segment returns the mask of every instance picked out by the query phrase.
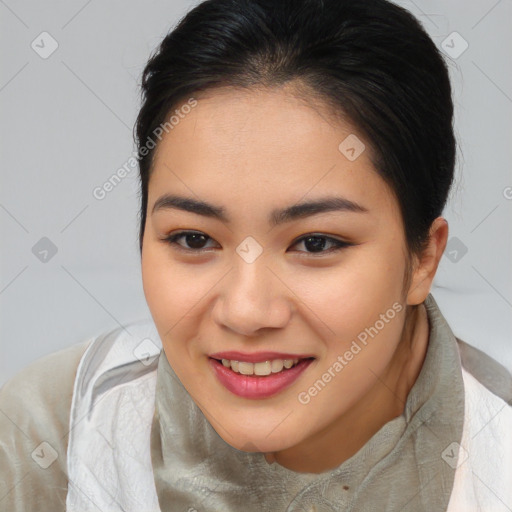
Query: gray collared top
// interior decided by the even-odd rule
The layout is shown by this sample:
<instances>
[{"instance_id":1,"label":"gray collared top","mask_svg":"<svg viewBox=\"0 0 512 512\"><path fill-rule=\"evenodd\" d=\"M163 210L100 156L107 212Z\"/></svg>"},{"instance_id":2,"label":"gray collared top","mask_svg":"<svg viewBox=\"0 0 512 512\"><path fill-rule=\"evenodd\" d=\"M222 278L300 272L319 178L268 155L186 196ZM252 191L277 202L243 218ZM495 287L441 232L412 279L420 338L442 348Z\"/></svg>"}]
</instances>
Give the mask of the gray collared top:
<instances>
[{"instance_id":1,"label":"gray collared top","mask_svg":"<svg viewBox=\"0 0 512 512\"><path fill-rule=\"evenodd\" d=\"M156 487L162 512L182 510L192 512L242 511L246 512L323 511L435 512L447 510L455 473L449 459L458 457L453 444L461 440L464 415L464 392L458 343L431 294L425 302L430 328L427 352L421 371L407 398L403 413L387 423L355 454L336 468L320 474L295 472L275 463L268 465L262 453L240 451L227 444L216 432L180 382L162 351L158 366L155 411L151 435L151 448Z\"/></svg>"}]
</instances>

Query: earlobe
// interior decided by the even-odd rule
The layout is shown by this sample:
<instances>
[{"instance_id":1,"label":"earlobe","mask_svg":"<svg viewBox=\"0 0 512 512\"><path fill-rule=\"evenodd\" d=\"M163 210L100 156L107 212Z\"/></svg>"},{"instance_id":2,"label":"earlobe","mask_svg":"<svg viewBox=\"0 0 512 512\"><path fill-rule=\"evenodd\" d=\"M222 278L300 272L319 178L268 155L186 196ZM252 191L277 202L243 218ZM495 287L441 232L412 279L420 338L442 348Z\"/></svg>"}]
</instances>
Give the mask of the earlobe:
<instances>
[{"instance_id":1,"label":"earlobe","mask_svg":"<svg viewBox=\"0 0 512 512\"><path fill-rule=\"evenodd\" d=\"M441 258L444 252L446 246L448 235L448 222L442 217L438 217L433 222L430 228L428 243L422 254L418 257L407 296L407 305L414 305L420 304L425 300L428 295Z\"/></svg>"}]
</instances>

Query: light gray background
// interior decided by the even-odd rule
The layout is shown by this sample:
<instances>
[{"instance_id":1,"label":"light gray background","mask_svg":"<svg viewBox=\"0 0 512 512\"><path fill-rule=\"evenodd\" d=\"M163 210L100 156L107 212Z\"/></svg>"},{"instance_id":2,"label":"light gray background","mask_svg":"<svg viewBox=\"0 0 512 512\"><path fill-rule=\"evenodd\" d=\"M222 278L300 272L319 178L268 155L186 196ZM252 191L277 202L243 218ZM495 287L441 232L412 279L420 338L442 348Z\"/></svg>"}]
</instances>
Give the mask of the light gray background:
<instances>
[{"instance_id":1,"label":"light gray background","mask_svg":"<svg viewBox=\"0 0 512 512\"><path fill-rule=\"evenodd\" d=\"M148 1L28 1L0 0L0 44L3 49L0 82L2 170L0 196L1 256L0 289L0 384L37 358L123 324L149 316L142 289L137 239L138 185L135 169L101 201L94 198L91 191L109 179L133 154L132 128L139 108L138 81L147 58L169 29L197 2L160 0ZM448 57L455 93L457 133L460 145L456 184L445 214L450 226L449 252L441 262L432 292L456 334L512 369L512 230L511 119L512 107L511 36L512 4L510 0L485 0L471 1L419 0L398 2L418 17L439 47L451 47L452 54L460 52L466 40L469 48L456 58ZM57 247L57 253L43 263L31 250L45 236ZM58 49L45 60L30 46L34 40L41 52L49 50L51 41L40 33L47 32L58 42Z\"/></svg>"}]
</instances>

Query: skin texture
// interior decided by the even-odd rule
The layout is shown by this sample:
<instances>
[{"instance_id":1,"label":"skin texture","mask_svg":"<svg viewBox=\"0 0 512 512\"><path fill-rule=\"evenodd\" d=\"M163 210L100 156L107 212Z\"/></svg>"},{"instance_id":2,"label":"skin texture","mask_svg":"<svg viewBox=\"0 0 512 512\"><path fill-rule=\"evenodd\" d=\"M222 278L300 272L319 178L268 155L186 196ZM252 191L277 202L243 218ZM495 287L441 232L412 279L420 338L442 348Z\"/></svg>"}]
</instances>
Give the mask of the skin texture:
<instances>
[{"instance_id":1,"label":"skin texture","mask_svg":"<svg viewBox=\"0 0 512 512\"><path fill-rule=\"evenodd\" d=\"M228 443L239 450L264 452L267 460L295 471L319 473L334 468L357 452L384 424L402 413L405 400L421 369L428 342L428 319L423 305L446 244L448 229L446 220L439 216L432 224L430 242L422 256L407 257L403 224L395 196L371 164L370 145L347 122L335 121L317 105L307 105L288 87L260 90L217 89L195 96L199 103L158 144L149 185L148 208L142 252L143 290L171 367L218 434ZM209 354L230 349L246 352L270 351L314 355L315 360L291 386L270 398L258 400L242 398L231 393L218 381L209 364ZM267 216L274 209L330 195L343 196L364 206L368 212L324 212L272 227ZM299 393L307 391L350 347L359 334L374 323L396 303L403 307L306 405L298 400ZM151 214L155 201L165 192L202 200L223 207L230 220L226 222L176 209L163 209ZM337 149L341 141L354 132L368 147L354 162ZM328 238L321 254L299 238L311 234L329 236L356 244L336 251ZM184 236L172 246L163 239L184 229L207 234L201 249L182 250L195 246ZM250 235L264 250L254 262L248 264L235 250Z\"/></svg>"}]
</instances>

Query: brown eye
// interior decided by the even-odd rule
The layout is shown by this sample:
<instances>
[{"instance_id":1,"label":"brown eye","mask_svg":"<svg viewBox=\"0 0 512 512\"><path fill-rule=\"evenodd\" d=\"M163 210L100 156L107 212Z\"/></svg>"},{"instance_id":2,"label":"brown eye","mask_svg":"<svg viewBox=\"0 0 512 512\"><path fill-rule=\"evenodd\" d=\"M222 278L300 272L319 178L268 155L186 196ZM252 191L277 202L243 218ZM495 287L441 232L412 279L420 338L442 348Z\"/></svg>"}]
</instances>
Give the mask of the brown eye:
<instances>
[{"instance_id":1,"label":"brown eye","mask_svg":"<svg viewBox=\"0 0 512 512\"><path fill-rule=\"evenodd\" d=\"M171 235L165 238L164 241L181 249L192 252L196 251L200 251L205 249L205 245L208 239L212 240L209 236L205 234L200 232L188 231L182 231ZM186 246L178 242L183 238L185 240Z\"/></svg>"},{"instance_id":2,"label":"brown eye","mask_svg":"<svg viewBox=\"0 0 512 512\"><path fill-rule=\"evenodd\" d=\"M304 243L304 247L308 250L298 252L304 252L312 254L316 254L329 253L354 245L350 243L343 241L324 235L311 234L304 236L297 241L294 245L301 243ZM328 250L323 250L330 245L332 247Z\"/></svg>"}]
</instances>

